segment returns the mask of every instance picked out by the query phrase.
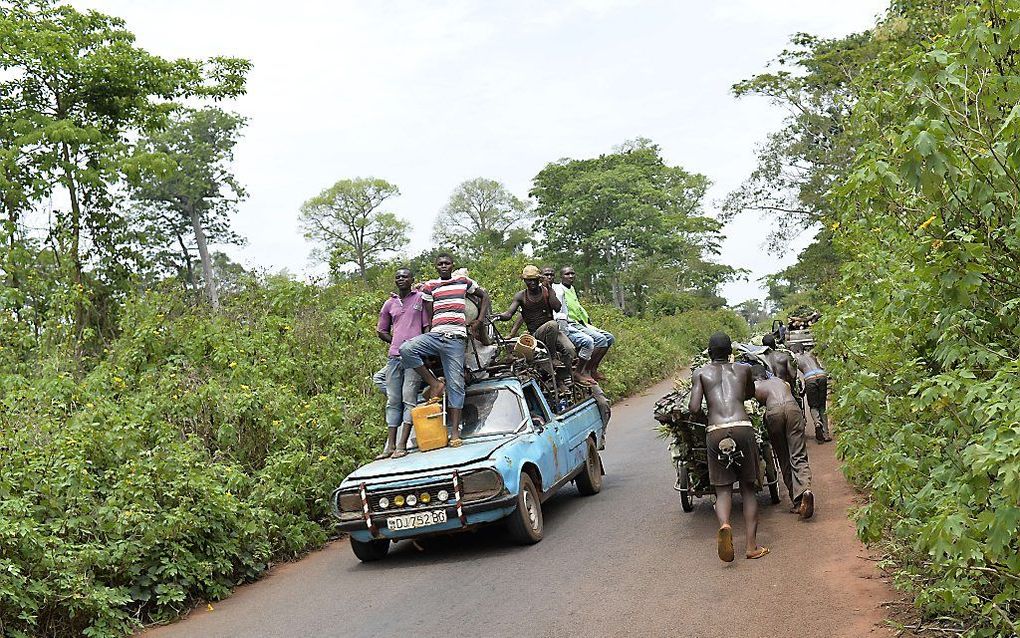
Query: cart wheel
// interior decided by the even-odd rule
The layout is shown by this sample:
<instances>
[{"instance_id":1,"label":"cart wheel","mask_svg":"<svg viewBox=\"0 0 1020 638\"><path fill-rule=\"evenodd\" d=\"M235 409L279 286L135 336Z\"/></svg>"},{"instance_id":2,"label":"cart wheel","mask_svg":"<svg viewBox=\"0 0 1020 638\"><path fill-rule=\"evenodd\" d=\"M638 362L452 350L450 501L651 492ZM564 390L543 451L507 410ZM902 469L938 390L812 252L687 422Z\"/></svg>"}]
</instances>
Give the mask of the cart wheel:
<instances>
[{"instance_id":1,"label":"cart wheel","mask_svg":"<svg viewBox=\"0 0 1020 638\"><path fill-rule=\"evenodd\" d=\"M689 512L693 511L692 495L693 495L690 483L690 479L688 470L685 464L681 461L677 461L678 481L678 490L680 495L681 507L684 512Z\"/></svg>"},{"instance_id":2,"label":"cart wheel","mask_svg":"<svg viewBox=\"0 0 1020 638\"><path fill-rule=\"evenodd\" d=\"M778 460L774 450L771 445L765 444L763 448L765 467L765 473L770 499L772 504L779 504L781 501L779 487L779 483Z\"/></svg>"}]
</instances>

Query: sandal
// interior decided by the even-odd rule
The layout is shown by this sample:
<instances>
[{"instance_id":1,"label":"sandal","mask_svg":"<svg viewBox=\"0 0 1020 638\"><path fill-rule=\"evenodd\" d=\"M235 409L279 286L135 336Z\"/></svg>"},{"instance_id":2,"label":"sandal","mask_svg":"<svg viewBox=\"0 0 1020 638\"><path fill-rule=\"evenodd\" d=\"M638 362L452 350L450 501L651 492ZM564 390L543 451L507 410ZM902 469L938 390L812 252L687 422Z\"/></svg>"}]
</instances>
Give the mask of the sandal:
<instances>
[{"instance_id":1,"label":"sandal","mask_svg":"<svg viewBox=\"0 0 1020 638\"><path fill-rule=\"evenodd\" d=\"M761 546L756 551L746 555L746 559L758 559L770 553L769 547Z\"/></svg>"},{"instance_id":2,"label":"sandal","mask_svg":"<svg viewBox=\"0 0 1020 638\"><path fill-rule=\"evenodd\" d=\"M395 459L402 458L408 454L406 450L400 449L396 449L389 458Z\"/></svg>"},{"instance_id":3,"label":"sandal","mask_svg":"<svg viewBox=\"0 0 1020 638\"><path fill-rule=\"evenodd\" d=\"M382 460L387 458L391 458L391 456L392 452L388 452L384 450L383 452L376 456L374 460Z\"/></svg>"},{"instance_id":4,"label":"sandal","mask_svg":"<svg viewBox=\"0 0 1020 638\"><path fill-rule=\"evenodd\" d=\"M725 562L732 562L734 559L734 551L732 533L732 528L728 525L724 525L717 531L717 550L719 558Z\"/></svg>"},{"instance_id":5,"label":"sandal","mask_svg":"<svg viewBox=\"0 0 1020 638\"><path fill-rule=\"evenodd\" d=\"M454 439L450 439L449 444L450 447L459 447L463 444L462 439L458 438L452 438Z\"/></svg>"}]
</instances>

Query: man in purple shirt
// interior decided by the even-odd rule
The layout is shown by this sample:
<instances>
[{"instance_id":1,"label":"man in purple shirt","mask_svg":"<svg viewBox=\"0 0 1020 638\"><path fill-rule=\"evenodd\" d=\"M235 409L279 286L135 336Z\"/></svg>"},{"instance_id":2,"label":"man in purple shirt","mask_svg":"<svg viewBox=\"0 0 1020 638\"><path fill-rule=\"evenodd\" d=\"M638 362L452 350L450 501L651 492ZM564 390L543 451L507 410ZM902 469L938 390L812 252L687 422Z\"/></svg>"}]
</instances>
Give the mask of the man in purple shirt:
<instances>
[{"instance_id":1,"label":"man in purple shirt","mask_svg":"<svg viewBox=\"0 0 1020 638\"><path fill-rule=\"evenodd\" d=\"M423 382L419 374L413 369L404 369L401 363L400 346L406 341L423 333L428 327L428 318L423 311L424 303L420 292L412 289L414 276L409 268L399 268L394 276L397 289L382 306L377 327L377 336L389 344L388 359L386 366L374 375L373 380L387 396L386 416L388 435L384 450L376 459L389 457L398 458L406 455L406 446L411 428L411 409L415 406Z\"/></svg>"}]
</instances>

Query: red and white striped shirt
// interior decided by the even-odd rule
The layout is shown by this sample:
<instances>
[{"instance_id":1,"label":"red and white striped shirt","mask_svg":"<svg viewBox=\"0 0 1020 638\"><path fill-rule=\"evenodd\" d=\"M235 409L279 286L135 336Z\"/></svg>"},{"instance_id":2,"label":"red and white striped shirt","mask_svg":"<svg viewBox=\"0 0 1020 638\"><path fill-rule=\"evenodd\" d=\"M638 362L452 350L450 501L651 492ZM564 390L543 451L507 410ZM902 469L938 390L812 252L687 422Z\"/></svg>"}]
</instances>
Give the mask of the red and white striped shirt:
<instances>
[{"instance_id":1,"label":"red and white striped shirt","mask_svg":"<svg viewBox=\"0 0 1020 638\"><path fill-rule=\"evenodd\" d=\"M455 276L445 280L441 279L430 280L421 286L422 300L433 302L432 332L443 334L449 334L466 337L465 299L467 294L476 292L478 288L477 283L467 277L459 277Z\"/></svg>"}]
</instances>

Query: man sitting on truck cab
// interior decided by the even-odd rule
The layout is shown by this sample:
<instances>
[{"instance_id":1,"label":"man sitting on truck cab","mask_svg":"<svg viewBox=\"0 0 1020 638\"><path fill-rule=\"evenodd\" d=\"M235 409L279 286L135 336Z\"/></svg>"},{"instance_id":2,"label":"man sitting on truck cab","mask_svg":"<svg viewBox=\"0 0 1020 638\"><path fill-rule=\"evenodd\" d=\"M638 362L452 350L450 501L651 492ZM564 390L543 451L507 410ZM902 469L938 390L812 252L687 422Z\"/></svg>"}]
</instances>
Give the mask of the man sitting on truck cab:
<instances>
[{"instance_id":1,"label":"man sitting on truck cab","mask_svg":"<svg viewBox=\"0 0 1020 638\"><path fill-rule=\"evenodd\" d=\"M571 370L573 379L577 382L589 385L594 381L584 373L580 366L574 369L575 350L567 336L561 332L558 324L554 318L554 313L561 308L560 299L542 282L540 270L531 264L523 268L522 277L526 288L516 293L508 310L493 318L502 321L508 320L519 310L528 330L535 339L543 342L551 356L555 354L564 365Z\"/></svg>"},{"instance_id":2,"label":"man sitting on truck cab","mask_svg":"<svg viewBox=\"0 0 1020 638\"><path fill-rule=\"evenodd\" d=\"M597 381L602 381L605 377L598 372L599 365L611 346L615 344L615 338L611 333L600 329L591 324L588 313L580 303L574 285L576 274L572 266L563 266L560 272L561 283L555 290L567 312L568 325L592 338L594 345L594 349L586 372Z\"/></svg>"},{"instance_id":3,"label":"man sitting on truck cab","mask_svg":"<svg viewBox=\"0 0 1020 638\"><path fill-rule=\"evenodd\" d=\"M439 253L435 263L439 277L424 283L421 288L425 314L430 325L429 331L406 342L399 349L404 369L414 369L429 386L427 397L439 397L446 393L450 446L457 447L461 445L460 425L466 390L464 369L468 328L475 332L483 314L468 326L465 315L466 296L470 294L477 294L481 300L480 308L486 309L490 303L487 292L471 279L465 276L453 276L454 261L450 253ZM428 369L424 362L425 356L438 356L442 364L444 379L440 380Z\"/></svg>"},{"instance_id":4,"label":"man sitting on truck cab","mask_svg":"<svg viewBox=\"0 0 1020 638\"><path fill-rule=\"evenodd\" d=\"M564 299L564 293L563 286L555 282L555 270L551 267L543 267L541 272L544 285L554 292L561 304L559 310L555 311L553 315L562 333L566 335L575 348L578 359L578 370L590 377L591 360L594 350L594 339L586 333L581 331L569 323L567 309Z\"/></svg>"}]
</instances>

